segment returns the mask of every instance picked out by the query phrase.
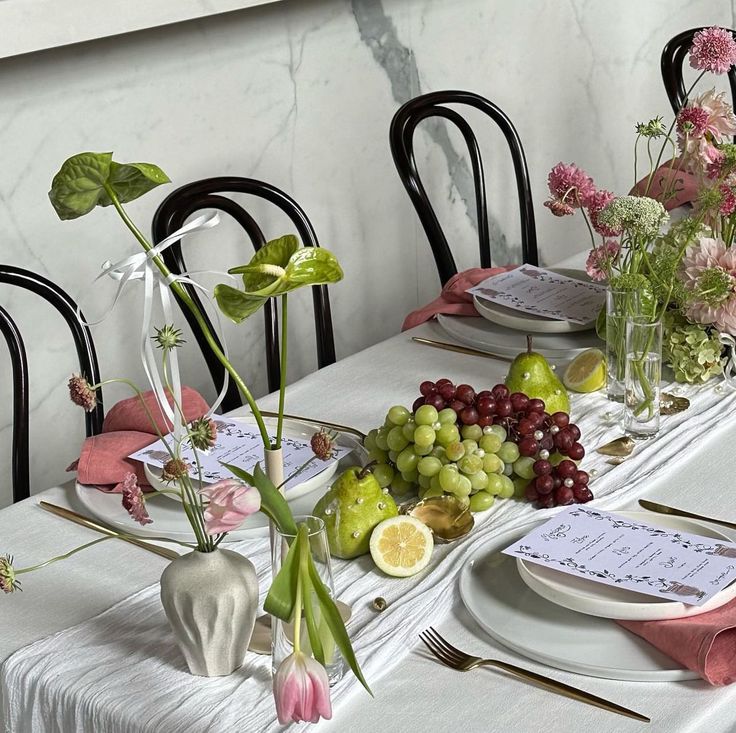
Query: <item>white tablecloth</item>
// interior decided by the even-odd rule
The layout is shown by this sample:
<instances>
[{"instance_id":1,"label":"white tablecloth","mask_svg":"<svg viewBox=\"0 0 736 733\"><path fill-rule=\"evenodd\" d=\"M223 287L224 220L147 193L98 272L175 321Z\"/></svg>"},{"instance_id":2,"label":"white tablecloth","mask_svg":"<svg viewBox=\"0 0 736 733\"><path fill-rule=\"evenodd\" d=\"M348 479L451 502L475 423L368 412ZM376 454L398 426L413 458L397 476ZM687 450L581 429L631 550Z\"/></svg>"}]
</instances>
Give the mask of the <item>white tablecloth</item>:
<instances>
[{"instance_id":1,"label":"white tablecloth","mask_svg":"<svg viewBox=\"0 0 736 733\"><path fill-rule=\"evenodd\" d=\"M733 705L736 688L714 689L702 683L623 683L567 674L518 658L492 643L464 612L453 581L467 554L481 543L486 534L545 515L511 502L499 502L463 545L436 552L434 572L409 581L388 579L372 568L368 559L338 569L338 593L355 606L355 621L350 624L376 694L373 701L354 684L343 684L337 691L335 719L319 724L324 731L410 731L431 724L432 730L508 731L581 730L594 726L601 731L637 730L641 724L565 699L488 670L463 675L437 665L416 643L416 633L442 618L439 628L457 645L479 654L511 659L652 716L651 731L733 731L736 727ZM736 516L736 501L730 479L736 472L736 457L730 448L736 429L726 421L736 395L718 395L709 387L699 396L700 406L709 408L700 419L691 419L695 411L667 419L664 437L638 451L639 456L598 476L592 485L602 508L623 508L644 494L705 513ZM507 367L501 362L436 350L412 343L404 333L304 379L288 389L287 411L368 429L380 422L390 404L411 404L421 379L445 376L483 388L501 380ZM26 592L0 599L0 660L29 643L88 619L158 579L165 561L118 542L107 542L43 572L24 576ZM21 565L32 563L89 538L90 533L41 512L33 499L0 512L0 551L14 551ZM578 399L573 411L577 421L582 409L591 411L582 421L583 441L591 448L618 430L601 422L604 400L598 395L586 403ZM32 698L37 689L24 686L23 671L34 646L8 661L2 674L21 673L10 688ZM79 688L62 677L55 687L62 710ZM367 606L377 594L389 600L390 610L378 619ZM60 503L69 503L69 490L52 489L42 497ZM417 328L414 333L448 340L435 324ZM242 730L237 727L210 727L204 721L188 730ZM435 602L427 604L435 585L441 589ZM585 464L605 466L599 457ZM273 407L273 398L266 398L264 406ZM139 703L131 697L130 710Z\"/></svg>"}]
</instances>

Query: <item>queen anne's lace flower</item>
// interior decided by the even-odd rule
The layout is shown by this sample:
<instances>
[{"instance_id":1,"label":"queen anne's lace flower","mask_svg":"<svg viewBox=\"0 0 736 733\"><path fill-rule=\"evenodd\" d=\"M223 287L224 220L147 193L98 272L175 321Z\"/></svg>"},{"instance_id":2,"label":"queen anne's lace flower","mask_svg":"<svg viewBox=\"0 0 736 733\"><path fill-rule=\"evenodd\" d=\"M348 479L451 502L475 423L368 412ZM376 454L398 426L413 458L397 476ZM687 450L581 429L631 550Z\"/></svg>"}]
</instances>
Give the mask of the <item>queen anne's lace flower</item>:
<instances>
[{"instance_id":1,"label":"queen anne's lace flower","mask_svg":"<svg viewBox=\"0 0 736 733\"><path fill-rule=\"evenodd\" d=\"M730 31L719 27L711 27L702 30L694 35L690 53L690 64L692 68L719 74L727 73L736 60L736 43Z\"/></svg>"},{"instance_id":2,"label":"queen anne's lace flower","mask_svg":"<svg viewBox=\"0 0 736 733\"><path fill-rule=\"evenodd\" d=\"M604 226L616 231L624 231L632 236L644 239L652 239L656 237L661 227L670 219L661 203L649 197L629 195L617 198L607 205L599 215L598 220Z\"/></svg>"}]
</instances>

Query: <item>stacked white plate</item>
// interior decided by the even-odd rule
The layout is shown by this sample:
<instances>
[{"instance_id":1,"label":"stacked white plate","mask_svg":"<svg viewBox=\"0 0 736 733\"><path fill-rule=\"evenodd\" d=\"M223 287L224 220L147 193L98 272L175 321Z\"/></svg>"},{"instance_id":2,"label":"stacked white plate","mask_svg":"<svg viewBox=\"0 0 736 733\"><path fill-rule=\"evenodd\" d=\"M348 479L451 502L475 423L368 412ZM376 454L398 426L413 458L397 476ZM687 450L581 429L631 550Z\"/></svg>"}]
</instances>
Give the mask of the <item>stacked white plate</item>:
<instances>
[{"instance_id":1,"label":"stacked white plate","mask_svg":"<svg viewBox=\"0 0 736 733\"><path fill-rule=\"evenodd\" d=\"M575 577L502 554L502 550L529 532L529 528L510 532L495 538L471 557L463 569L460 579L461 596L470 614L489 635L508 648L529 658L560 669L603 678L636 681L673 681L699 678L697 674L682 667L642 639L617 624L613 619L646 620L675 618L703 613L726 603L736 596L736 583L725 589L703 606L697 607L619 589ZM731 539L710 526L683 518L640 512L617 512L623 515L658 526L668 527L703 536L727 540Z\"/></svg>"}]
</instances>

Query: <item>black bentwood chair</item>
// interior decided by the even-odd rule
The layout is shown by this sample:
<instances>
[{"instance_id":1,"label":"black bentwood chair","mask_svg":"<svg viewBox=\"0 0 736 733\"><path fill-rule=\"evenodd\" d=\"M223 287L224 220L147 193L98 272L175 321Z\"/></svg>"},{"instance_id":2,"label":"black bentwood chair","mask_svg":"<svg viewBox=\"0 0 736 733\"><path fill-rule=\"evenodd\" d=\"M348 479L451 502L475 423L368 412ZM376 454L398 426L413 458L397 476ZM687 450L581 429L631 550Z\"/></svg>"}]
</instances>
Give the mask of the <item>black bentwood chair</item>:
<instances>
[{"instance_id":1,"label":"black bentwood chair","mask_svg":"<svg viewBox=\"0 0 736 733\"><path fill-rule=\"evenodd\" d=\"M400 177L413 203L431 246L442 286L457 272L457 267L448 243L420 178L414 157L413 138L418 124L427 118L442 117L456 125L463 137L468 148L473 173L478 223L480 266L486 268L491 266L491 254L484 173L478 142L468 122L455 110L444 106L450 104L465 105L476 108L490 117L500 128L509 146L515 173L520 210L522 259L523 263L538 264L537 242L531 192L525 155L517 132L509 118L495 104L476 94L465 91L440 91L423 95L408 101L396 113L390 126L390 142L393 158Z\"/></svg>"},{"instance_id":2,"label":"black bentwood chair","mask_svg":"<svg viewBox=\"0 0 736 733\"><path fill-rule=\"evenodd\" d=\"M284 192L268 183L243 177L214 177L190 183L176 190L165 199L155 213L152 226L154 242L158 243L181 227L192 214L204 209L217 209L232 216L244 229L256 251L268 241L252 216L238 203L221 193L242 193L260 197L277 206L290 218L304 246L320 246L313 228L303 209ZM312 286L318 362L319 369L336 361L333 330L327 286ZM279 331L275 303L271 298L264 307L266 342L266 360L269 391L277 390L280 382ZM211 351L202 329L186 306L180 302L184 314L200 346L217 390L221 389L226 371ZM176 242L162 254L168 268L176 275L187 271L180 242ZM236 386L231 380L222 405L225 412L244 404ZM201 301L195 287L184 283L189 294L201 307ZM205 312L205 317L211 330L213 325Z\"/></svg>"},{"instance_id":3,"label":"black bentwood chair","mask_svg":"<svg viewBox=\"0 0 736 733\"><path fill-rule=\"evenodd\" d=\"M13 488L13 502L30 497L29 442L29 376L25 346L16 323L6 309L0 306L0 329L7 343L10 352L13 380L12 484ZM0 283L20 287L35 293L52 305L64 318L71 332L79 360L80 372L93 384L100 382L99 366L90 330L78 317L76 303L58 285L31 271L8 265L0 265ZM97 390L98 399L96 407L85 415L87 437L101 433L104 416L101 391Z\"/></svg>"},{"instance_id":4,"label":"black bentwood chair","mask_svg":"<svg viewBox=\"0 0 736 733\"><path fill-rule=\"evenodd\" d=\"M682 32L672 38L664 47L661 57L661 71L665 89L673 111L677 114L685 102L686 89L683 77L683 66L688 55L695 34L705 28L699 27ZM730 87L734 103L736 106L736 69L732 66L728 73ZM736 31L729 29L732 34L736 38Z\"/></svg>"}]
</instances>

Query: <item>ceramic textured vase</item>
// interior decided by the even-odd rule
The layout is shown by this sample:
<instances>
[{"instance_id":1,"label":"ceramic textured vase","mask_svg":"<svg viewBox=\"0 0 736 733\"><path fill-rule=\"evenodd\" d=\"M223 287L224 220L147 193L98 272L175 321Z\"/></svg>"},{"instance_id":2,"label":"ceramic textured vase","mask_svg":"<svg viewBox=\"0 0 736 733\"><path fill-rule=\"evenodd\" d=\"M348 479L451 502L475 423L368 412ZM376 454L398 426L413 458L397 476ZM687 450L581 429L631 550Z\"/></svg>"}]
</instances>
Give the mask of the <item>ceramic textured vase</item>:
<instances>
[{"instance_id":1,"label":"ceramic textured vase","mask_svg":"<svg viewBox=\"0 0 736 733\"><path fill-rule=\"evenodd\" d=\"M258 604L258 581L253 564L240 554L229 550L218 549L209 553L193 552L174 560L164 571L161 578L161 599L167 617L192 674L203 676L227 676L243 664L254 626Z\"/></svg>"}]
</instances>

